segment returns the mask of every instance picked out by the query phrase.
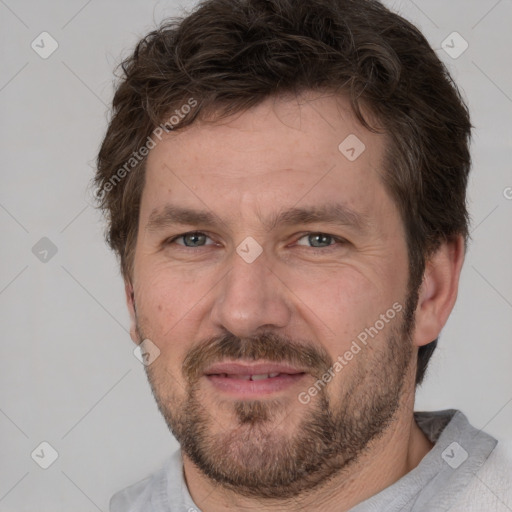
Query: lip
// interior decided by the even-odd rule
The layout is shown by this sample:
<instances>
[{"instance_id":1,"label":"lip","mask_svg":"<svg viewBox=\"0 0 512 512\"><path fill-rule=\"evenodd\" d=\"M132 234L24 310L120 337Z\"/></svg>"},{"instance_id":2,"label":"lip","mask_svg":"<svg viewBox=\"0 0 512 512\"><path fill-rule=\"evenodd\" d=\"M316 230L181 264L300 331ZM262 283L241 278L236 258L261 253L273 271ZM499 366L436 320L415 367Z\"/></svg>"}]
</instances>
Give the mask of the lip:
<instances>
[{"instance_id":1,"label":"lip","mask_svg":"<svg viewBox=\"0 0 512 512\"><path fill-rule=\"evenodd\" d=\"M256 399L279 392L288 390L299 382L306 376L306 372L301 369L286 364L272 363L254 363L254 364L234 362L226 362L212 365L204 372L204 376L216 391L236 399ZM273 374L279 374L274 377L265 378L261 380L248 380L248 376L252 375Z\"/></svg>"},{"instance_id":2,"label":"lip","mask_svg":"<svg viewBox=\"0 0 512 512\"><path fill-rule=\"evenodd\" d=\"M233 375L255 375L273 373L278 373L292 375L303 373L305 373L305 370L281 363L255 363L225 362L215 364L209 367L204 373L207 376L226 374Z\"/></svg>"}]
</instances>

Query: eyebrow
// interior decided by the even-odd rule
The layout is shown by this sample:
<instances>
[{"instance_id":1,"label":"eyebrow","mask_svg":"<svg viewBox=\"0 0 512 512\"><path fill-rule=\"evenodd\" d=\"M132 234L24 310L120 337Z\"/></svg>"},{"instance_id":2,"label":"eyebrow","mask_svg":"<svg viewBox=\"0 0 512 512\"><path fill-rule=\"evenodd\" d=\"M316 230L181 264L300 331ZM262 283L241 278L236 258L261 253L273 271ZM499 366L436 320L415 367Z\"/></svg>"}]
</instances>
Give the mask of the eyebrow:
<instances>
[{"instance_id":1,"label":"eyebrow","mask_svg":"<svg viewBox=\"0 0 512 512\"><path fill-rule=\"evenodd\" d=\"M300 224L327 223L346 226L365 232L369 227L368 216L358 212L341 203L328 203L328 204L305 207L294 207L280 211L266 219L259 217L266 229L270 231L275 229L279 226L291 226ZM218 216L207 210L198 210L170 205L166 205L162 208L153 210L150 215L145 229L150 232L157 232L174 225L182 225L212 227L227 223L221 220Z\"/></svg>"}]
</instances>

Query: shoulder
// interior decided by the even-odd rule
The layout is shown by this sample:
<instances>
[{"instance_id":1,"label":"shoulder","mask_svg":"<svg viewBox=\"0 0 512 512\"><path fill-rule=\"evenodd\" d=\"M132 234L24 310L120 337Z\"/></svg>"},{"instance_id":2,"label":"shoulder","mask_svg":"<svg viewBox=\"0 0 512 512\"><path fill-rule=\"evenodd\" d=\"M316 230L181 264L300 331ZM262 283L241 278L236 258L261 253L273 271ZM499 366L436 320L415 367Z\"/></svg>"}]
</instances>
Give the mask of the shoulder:
<instances>
[{"instance_id":1,"label":"shoulder","mask_svg":"<svg viewBox=\"0 0 512 512\"><path fill-rule=\"evenodd\" d=\"M127 487L116 493L111 497L109 507L110 512L137 512L147 510L151 510L151 504L152 496L158 487L162 477L161 470L147 477L142 480Z\"/></svg>"},{"instance_id":2,"label":"shoulder","mask_svg":"<svg viewBox=\"0 0 512 512\"><path fill-rule=\"evenodd\" d=\"M181 461L181 453L178 448L166 461L160 469L149 476L127 487L116 493L111 497L109 507L110 512L144 512L150 510L155 512L166 511L170 510L169 499L169 493L179 501L178 495L181 491L182 470ZM177 508L172 510L181 510L180 506Z\"/></svg>"},{"instance_id":3,"label":"shoulder","mask_svg":"<svg viewBox=\"0 0 512 512\"><path fill-rule=\"evenodd\" d=\"M512 510L512 441L498 442L498 443L485 462L475 474L464 491L456 506L450 509L450 512L463 512L474 511L499 512L507 510Z\"/></svg>"},{"instance_id":4,"label":"shoulder","mask_svg":"<svg viewBox=\"0 0 512 512\"><path fill-rule=\"evenodd\" d=\"M510 501L512 493L512 441L499 442L489 457L476 476L498 494L505 490ZM512 501L506 505L512 506Z\"/></svg>"}]
</instances>

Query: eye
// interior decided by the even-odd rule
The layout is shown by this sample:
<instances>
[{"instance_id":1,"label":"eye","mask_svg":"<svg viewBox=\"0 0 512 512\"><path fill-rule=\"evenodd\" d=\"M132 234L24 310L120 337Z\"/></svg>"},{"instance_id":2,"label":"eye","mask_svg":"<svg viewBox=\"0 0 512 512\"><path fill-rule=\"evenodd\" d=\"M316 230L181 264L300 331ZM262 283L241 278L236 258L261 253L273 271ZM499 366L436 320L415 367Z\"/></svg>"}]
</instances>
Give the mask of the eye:
<instances>
[{"instance_id":1,"label":"eye","mask_svg":"<svg viewBox=\"0 0 512 512\"><path fill-rule=\"evenodd\" d=\"M176 243L176 244L191 248L200 247L207 245L213 245L211 244L207 244L206 241L211 238L203 232L189 232L177 236L167 241L166 244Z\"/></svg>"},{"instance_id":2,"label":"eye","mask_svg":"<svg viewBox=\"0 0 512 512\"><path fill-rule=\"evenodd\" d=\"M303 236L296 241L297 245L308 246L308 245L314 248L321 248L333 246L336 242L341 243L345 241L335 236L323 233L310 233Z\"/></svg>"}]
</instances>

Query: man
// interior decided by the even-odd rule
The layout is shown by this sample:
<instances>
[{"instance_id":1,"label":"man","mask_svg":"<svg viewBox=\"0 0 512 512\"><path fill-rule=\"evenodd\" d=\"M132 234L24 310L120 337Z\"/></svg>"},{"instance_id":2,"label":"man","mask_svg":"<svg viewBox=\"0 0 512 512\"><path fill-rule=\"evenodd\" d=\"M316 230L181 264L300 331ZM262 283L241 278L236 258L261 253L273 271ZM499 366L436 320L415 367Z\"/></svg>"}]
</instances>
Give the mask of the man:
<instances>
[{"instance_id":1,"label":"man","mask_svg":"<svg viewBox=\"0 0 512 512\"><path fill-rule=\"evenodd\" d=\"M465 194L470 164L468 145L471 127L467 109L443 65L417 29L373 0L207 0L184 19L168 22L142 40L123 66L124 75L113 100L113 116L98 157L97 196L109 219L108 240L120 258L132 322L131 337L139 345L154 397L180 448L160 471L112 497L111 511L383 511L498 510L511 505L511 461L493 437L472 427L460 411L414 413L414 389L422 380L439 335L455 303L468 232Z\"/></svg>"}]
</instances>

